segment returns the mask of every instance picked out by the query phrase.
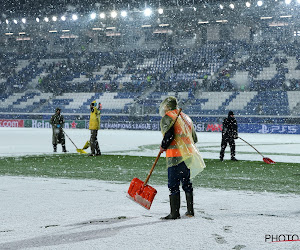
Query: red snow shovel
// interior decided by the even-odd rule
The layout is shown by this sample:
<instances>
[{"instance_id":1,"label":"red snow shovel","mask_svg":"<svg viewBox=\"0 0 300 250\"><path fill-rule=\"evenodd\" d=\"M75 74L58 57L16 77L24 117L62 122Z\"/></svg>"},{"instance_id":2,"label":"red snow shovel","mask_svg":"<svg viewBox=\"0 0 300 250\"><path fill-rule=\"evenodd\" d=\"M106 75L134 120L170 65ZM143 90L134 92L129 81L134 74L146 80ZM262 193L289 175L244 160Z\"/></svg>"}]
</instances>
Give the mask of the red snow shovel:
<instances>
[{"instance_id":1,"label":"red snow shovel","mask_svg":"<svg viewBox=\"0 0 300 250\"><path fill-rule=\"evenodd\" d=\"M276 162L271 159L267 157L265 157L262 155L263 154L259 152L256 148L246 141L240 137L237 137L246 143L259 153L263 158L263 161L268 164L275 164Z\"/></svg>"},{"instance_id":2,"label":"red snow shovel","mask_svg":"<svg viewBox=\"0 0 300 250\"><path fill-rule=\"evenodd\" d=\"M147 184L148 181L160 157L161 153L160 151L159 153L145 181L146 182L144 182L137 178L134 178L131 182L128 191L128 195L127 197L138 203L147 209L150 209L151 206L157 191L156 189L148 185Z\"/></svg>"}]
</instances>

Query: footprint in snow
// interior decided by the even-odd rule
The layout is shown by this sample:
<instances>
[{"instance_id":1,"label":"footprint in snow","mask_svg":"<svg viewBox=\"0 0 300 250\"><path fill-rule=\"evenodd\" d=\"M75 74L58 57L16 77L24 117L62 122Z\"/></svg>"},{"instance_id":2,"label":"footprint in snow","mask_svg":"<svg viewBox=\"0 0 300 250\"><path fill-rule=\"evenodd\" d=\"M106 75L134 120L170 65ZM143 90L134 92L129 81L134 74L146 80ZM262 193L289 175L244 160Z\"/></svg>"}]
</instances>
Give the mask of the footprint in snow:
<instances>
[{"instance_id":1,"label":"footprint in snow","mask_svg":"<svg viewBox=\"0 0 300 250\"><path fill-rule=\"evenodd\" d=\"M224 232L228 233L232 233L232 228L231 230L232 226L224 226L223 229Z\"/></svg>"},{"instance_id":2,"label":"footprint in snow","mask_svg":"<svg viewBox=\"0 0 300 250\"><path fill-rule=\"evenodd\" d=\"M228 242L223 238L225 237L222 236L217 234L213 234L213 235L215 239L218 244L224 244Z\"/></svg>"},{"instance_id":3,"label":"footprint in snow","mask_svg":"<svg viewBox=\"0 0 300 250\"><path fill-rule=\"evenodd\" d=\"M245 245L236 245L236 246L231 249L239 250L246 247Z\"/></svg>"}]
</instances>

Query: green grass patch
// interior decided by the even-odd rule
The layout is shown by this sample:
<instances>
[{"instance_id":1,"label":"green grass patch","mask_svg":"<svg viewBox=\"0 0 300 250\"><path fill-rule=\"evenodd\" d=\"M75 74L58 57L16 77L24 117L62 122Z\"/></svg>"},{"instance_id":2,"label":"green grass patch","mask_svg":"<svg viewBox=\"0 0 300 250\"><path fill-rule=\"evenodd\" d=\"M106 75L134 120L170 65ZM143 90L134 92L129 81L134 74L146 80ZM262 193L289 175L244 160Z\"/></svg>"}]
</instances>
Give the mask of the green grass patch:
<instances>
[{"instance_id":1,"label":"green grass patch","mask_svg":"<svg viewBox=\"0 0 300 250\"><path fill-rule=\"evenodd\" d=\"M135 177L144 181L155 159L154 157L149 157L121 155L103 155L100 157L89 157L84 155L72 154L60 154L58 155L24 156L20 157L4 157L0 158L0 175L25 176L61 178L86 179L95 179L109 181L129 182ZM263 162L242 161L234 162L229 160L222 162L218 160L206 159L206 169L193 180L194 187L215 188L229 190L247 190L260 192L295 193L299 194L300 164L296 163L277 163L273 165L269 165ZM161 158L158 163L151 177L149 184L152 185L158 184L167 185L167 172L165 158Z\"/></svg>"}]
</instances>

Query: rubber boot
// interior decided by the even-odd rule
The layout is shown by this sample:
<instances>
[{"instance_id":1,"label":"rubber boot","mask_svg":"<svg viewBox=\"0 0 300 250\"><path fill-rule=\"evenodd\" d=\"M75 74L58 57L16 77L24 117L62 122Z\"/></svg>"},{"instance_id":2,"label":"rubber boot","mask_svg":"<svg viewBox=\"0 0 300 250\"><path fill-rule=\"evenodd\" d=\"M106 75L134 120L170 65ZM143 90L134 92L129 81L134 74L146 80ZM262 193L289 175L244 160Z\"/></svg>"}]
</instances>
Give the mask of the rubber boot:
<instances>
[{"instance_id":1,"label":"rubber boot","mask_svg":"<svg viewBox=\"0 0 300 250\"><path fill-rule=\"evenodd\" d=\"M53 144L53 152L57 152L57 144Z\"/></svg>"},{"instance_id":2,"label":"rubber boot","mask_svg":"<svg viewBox=\"0 0 300 250\"><path fill-rule=\"evenodd\" d=\"M178 194L171 195L169 196L170 202L170 206L171 212L168 216L160 218L166 220L170 219L174 220L175 219L179 219L180 217L180 212L179 214L180 206L180 193L176 193Z\"/></svg>"},{"instance_id":3,"label":"rubber boot","mask_svg":"<svg viewBox=\"0 0 300 250\"><path fill-rule=\"evenodd\" d=\"M67 152L66 147L65 145L62 145L62 150L63 152Z\"/></svg>"},{"instance_id":4,"label":"rubber boot","mask_svg":"<svg viewBox=\"0 0 300 250\"><path fill-rule=\"evenodd\" d=\"M193 200L193 192L188 192L184 193L186 194L187 212L184 214L189 217L193 217L194 215Z\"/></svg>"}]
</instances>

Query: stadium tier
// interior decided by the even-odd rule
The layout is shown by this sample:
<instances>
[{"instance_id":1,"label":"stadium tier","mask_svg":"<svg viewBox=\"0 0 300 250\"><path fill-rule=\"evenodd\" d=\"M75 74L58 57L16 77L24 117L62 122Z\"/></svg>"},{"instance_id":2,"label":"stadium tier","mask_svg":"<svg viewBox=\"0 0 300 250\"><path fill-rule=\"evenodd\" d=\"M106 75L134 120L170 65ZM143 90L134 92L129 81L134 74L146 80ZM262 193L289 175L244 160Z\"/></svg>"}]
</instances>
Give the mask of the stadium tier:
<instances>
[{"instance_id":1,"label":"stadium tier","mask_svg":"<svg viewBox=\"0 0 300 250\"><path fill-rule=\"evenodd\" d=\"M168 95L176 96L189 113L195 115L221 115L228 110L235 110L238 115L299 115L300 100L298 96L300 71L297 43L290 43L288 47L280 45L263 43L254 45L244 42L211 42L189 48L162 47L157 49L104 52L90 52L67 54L47 54L42 57L28 58L12 53L9 57L1 54L1 91L0 112L17 112L52 113L56 106L63 108L65 113L76 114L87 113L90 102L96 100L102 103L104 114L132 114L133 110L143 110L138 114L158 114L159 103Z\"/></svg>"},{"instance_id":2,"label":"stadium tier","mask_svg":"<svg viewBox=\"0 0 300 250\"><path fill-rule=\"evenodd\" d=\"M159 105L164 98L171 95L176 96L185 108L186 112L192 115L214 115L221 116L228 110L234 109L237 115L289 115L299 102L300 91L266 91L260 92L252 91L250 92L202 92L190 99L188 92L152 92L144 99L139 99L137 103L143 106L144 114L158 114L158 109ZM94 100L101 102L104 114L130 114L130 106L134 104L138 96L136 93L126 92L119 93L117 92L93 93L65 93L55 96L51 93L43 93L25 92L23 93L16 93L9 96L0 102L0 112L23 113L53 113L56 107L61 107L64 113L77 114L85 114L89 113L89 104Z\"/></svg>"}]
</instances>

